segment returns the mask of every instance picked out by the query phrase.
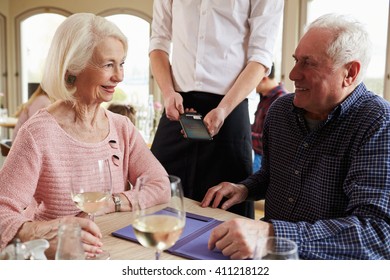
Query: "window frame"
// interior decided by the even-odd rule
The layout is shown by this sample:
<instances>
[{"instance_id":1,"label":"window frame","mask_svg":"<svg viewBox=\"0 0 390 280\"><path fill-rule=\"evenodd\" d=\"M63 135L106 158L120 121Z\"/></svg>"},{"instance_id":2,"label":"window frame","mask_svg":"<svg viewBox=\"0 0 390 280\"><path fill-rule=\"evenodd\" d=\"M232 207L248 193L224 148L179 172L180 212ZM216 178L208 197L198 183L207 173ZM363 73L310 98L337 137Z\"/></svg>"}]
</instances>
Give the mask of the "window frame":
<instances>
[{"instance_id":1,"label":"window frame","mask_svg":"<svg viewBox=\"0 0 390 280\"><path fill-rule=\"evenodd\" d=\"M1 12L0 15L0 92L7 93L8 91L8 86L7 79L8 75L7 66L7 48L6 41L7 43L6 36L6 32L7 28L6 23L6 17ZM7 107L9 101L6 95L3 100L3 104Z\"/></svg>"},{"instance_id":2,"label":"window frame","mask_svg":"<svg viewBox=\"0 0 390 280\"><path fill-rule=\"evenodd\" d=\"M138 17L148 22L150 27L149 30L149 38L151 35L152 17L138 10L133 9L129 8L111 8L113 9L109 9L99 12L98 15L101 16L105 17L112 16L120 14L124 14ZM149 64L149 92L154 95L154 100L161 101L161 94L159 90L159 88L155 81L154 77L151 70L150 63Z\"/></svg>"},{"instance_id":3,"label":"window frame","mask_svg":"<svg viewBox=\"0 0 390 280\"><path fill-rule=\"evenodd\" d=\"M73 14L69 11L64 9L53 7L40 7L28 10L20 14L15 17L15 27L16 25L15 32L16 36L15 37L16 43L15 41L16 50L15 57L16 67L15 76L16 92L19 93L15 96L16 100L16 104L21 104L26 101L23 99L23 78L21 73L22 65L22 54L21 52L22 48L21 44L22 40L21 35L21 30L22 22L30 17L46 13L56 14L68 17Z\"/></svg>"}]
</instances>

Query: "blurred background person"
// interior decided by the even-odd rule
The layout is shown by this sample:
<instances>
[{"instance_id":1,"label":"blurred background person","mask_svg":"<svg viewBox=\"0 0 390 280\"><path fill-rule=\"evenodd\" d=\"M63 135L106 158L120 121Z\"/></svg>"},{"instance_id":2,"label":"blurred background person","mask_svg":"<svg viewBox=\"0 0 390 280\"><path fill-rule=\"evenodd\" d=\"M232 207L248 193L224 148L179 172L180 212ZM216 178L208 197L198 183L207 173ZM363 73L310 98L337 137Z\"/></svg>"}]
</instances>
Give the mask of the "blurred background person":
<instances>
[{"instance_id":1,"label":"blurred background person","mask_svg":"<svg viewBox=\"0 0 390 280\"><path fill-rule=\"evenodd\" d=\"M136 126L136 115L137 111L136 111L135 107L129 104L123 104L111 103L107 108L109 111L126 116L130 119L134 126L135 124Z\"/></svg>"},{"instance_id":2,"label":"blurred background person","mask_svg":"<svg viewBox=\"0 0 390 280\"><path fill-rule=\"evenodd\" d=\"M15 117L19 119L18 120L13 131L12 141L14 141L21 126L32 116L38 111L43 108L45 108L51 104L51 102L46 92L42 89L41 85L38 86L38 87L26 103L22 104L18 110L15 114Z\"/></svg>"},{"instance_id":3,"label":"blurred background person","mask_svg":"<svg viewBox=\"0 0 390 280\"><path fill-rule=\"evenodd\" d=\"M255 117L254 122L251 126L252 138L252 147L254 151L253 169L253 173L259 170L261 166L262 157L263 153L263 142L262 144L263 130L264 122L269 108L274 101L279 97L287 93L286 89L284 88L282 84L278 83L275 78L275 69L274 64L272 64L271 71L268 76L264 76L256 88L256 92L260 95L260 100L255 113Z\"/></svg>"}]
</instances>

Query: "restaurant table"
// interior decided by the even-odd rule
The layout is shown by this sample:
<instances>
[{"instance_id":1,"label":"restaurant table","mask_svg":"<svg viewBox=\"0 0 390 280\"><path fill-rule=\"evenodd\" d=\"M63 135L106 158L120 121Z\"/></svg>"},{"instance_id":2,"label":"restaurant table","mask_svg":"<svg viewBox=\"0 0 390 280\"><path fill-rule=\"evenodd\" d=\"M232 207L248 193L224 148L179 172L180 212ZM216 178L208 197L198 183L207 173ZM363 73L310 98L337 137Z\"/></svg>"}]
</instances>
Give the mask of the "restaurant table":
<instances>
[{"instance_id":1,"label":"restaurant table","mask_svg":"<svg viewBox=\"0 0 390 280\"><path fill-rule=\"evenodd\" d=\"M4 120L1 119L0 122L0 139L10 138L10 134L9 129L11 129L15 128L18 118L9 117Z\"/></svg>"},{"instance_id":2,"label":"restaurant table","mask_svg":"<svg viewBox=\"0 0 390 280\"><path fill-rule=\"evenodd\" d=\"M9 117L4 120L1 120L0 122L0 126L6 128L14 128L16 124L18 119L17 118Z\"/></svg>"},{"instance_id":3,"label":"restaurant table","mask_svg":"<svg viewBox=\"0 0 390 280\"><path fill-rule=\"evenodd\" d=\"M102 240L103 244L103 249L109 252L111 256L110 259L115 260L153 260L155 255L153 248L146 248L135 242L112 236L112 232L127 226L131 224L134 218L134 212L117 212L96 217L95 220L101 231L103 236ZM185 211L187 212L210 217L223 221L238 217L245 218L245 217L223 210L209 207L205 208L201 207L199 202L186 198L184 199ZM164 260L182 260L186 258L173 255L164 251L159 259ZM153 208L162 209L167 205L160 205Z\"/></svg>"}]
</instances>

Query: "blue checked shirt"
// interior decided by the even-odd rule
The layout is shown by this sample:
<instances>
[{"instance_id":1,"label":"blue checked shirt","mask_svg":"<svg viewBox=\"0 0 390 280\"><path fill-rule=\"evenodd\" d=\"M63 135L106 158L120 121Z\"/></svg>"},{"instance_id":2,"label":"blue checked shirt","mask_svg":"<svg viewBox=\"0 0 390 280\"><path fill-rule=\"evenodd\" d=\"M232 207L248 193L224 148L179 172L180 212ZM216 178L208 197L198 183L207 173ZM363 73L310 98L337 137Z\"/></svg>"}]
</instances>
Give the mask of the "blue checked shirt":
<instances>
[{"instance_id":1,"label":"blue checked shirt","mask_svg":"<svg viewBox=\"0 0 390 280\"><path fill-rule=\"evenodd\" d=\"M362 82L345 101L334 109L325 121L312 131L308 130L304 117L304 111L293 106L294 94L285 95L275 101L268 112L264 129L264 155L262 169L242 182L249 190L248 199L265 199L265 220L273 224L276 236L288 237L298 243L300 259L390 259L390 103L368 91Z\"/></svg>"}]
</instances>

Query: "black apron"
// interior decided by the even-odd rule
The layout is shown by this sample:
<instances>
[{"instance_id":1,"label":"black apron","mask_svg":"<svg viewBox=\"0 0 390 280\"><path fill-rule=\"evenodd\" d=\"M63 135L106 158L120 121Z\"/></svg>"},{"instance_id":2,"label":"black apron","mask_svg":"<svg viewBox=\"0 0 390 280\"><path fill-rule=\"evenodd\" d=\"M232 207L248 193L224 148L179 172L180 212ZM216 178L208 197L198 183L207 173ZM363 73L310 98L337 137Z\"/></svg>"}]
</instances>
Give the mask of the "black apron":
<instances>
[{"instance_id":1,"label":"black apron","mask_svg":"<svg viewBox=\"0 0 390 280\"><path fill-rule=\"evenodd\" d=\"M251 131L248 110L248 102L245 98L232 112L225 120L221 129L212 141L197 141L185 139L181 133L181 127L179 121L169 121L164 111L161 117L151 149L152 152L161 163L169 174L177 176L181 178L185 197L200 201L202 201L208 189L224 181L236 183L247 178L252 172L252 154ZM204 92L188 92L182 94L184 108L193 108L204 117L208 112L217 107L223 96ZM254 219L254 202L244 202L230 208L229 211Z\"/></svg>"}]
</instances>

